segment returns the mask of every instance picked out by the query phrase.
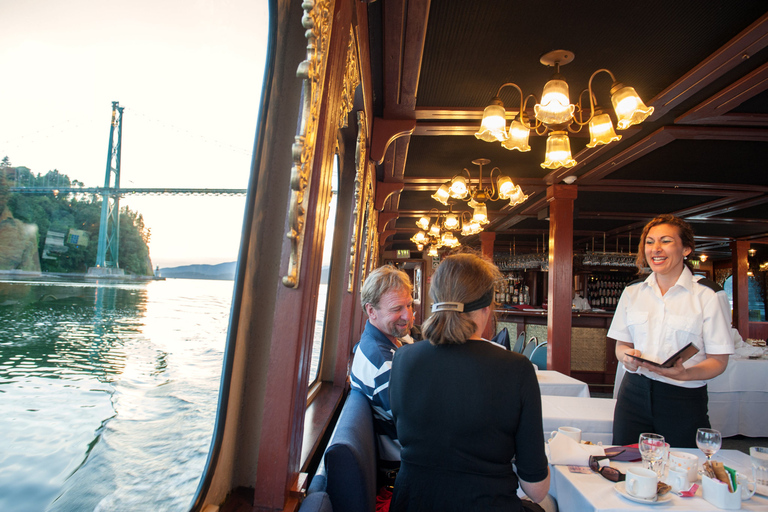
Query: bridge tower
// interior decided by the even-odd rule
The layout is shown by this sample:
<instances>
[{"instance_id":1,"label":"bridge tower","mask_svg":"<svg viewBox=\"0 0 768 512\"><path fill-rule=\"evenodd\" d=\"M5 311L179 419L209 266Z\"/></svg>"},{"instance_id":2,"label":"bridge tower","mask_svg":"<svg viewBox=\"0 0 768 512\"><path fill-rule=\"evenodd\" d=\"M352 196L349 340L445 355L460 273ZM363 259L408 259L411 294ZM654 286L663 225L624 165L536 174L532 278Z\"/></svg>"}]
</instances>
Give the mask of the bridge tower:
<instances>
[{"instance_id":1,"label":"bridge tower","mask_svg":"<svg viewBox=\"0 0 768 512\"><path fill-rule=\"evenodd\" d=\"M119 195L117 191L120 185L121 140L122 132L122 121L124 107L120 107L118 101L113 101L108 154L104 187L102 195L102 208L99 232L96 266L103 269L118 269L119 231Z\"/></svg>"}]
</instances>

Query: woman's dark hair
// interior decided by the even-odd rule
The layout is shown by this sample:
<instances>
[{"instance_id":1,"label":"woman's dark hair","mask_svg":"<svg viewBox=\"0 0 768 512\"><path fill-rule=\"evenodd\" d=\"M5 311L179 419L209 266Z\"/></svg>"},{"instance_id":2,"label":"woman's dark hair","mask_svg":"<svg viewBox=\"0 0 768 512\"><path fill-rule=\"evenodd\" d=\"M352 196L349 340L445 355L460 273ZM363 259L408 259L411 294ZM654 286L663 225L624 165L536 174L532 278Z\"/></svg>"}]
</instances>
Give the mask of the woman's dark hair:
<instances>
[{"instance_id":1,"label":"woman's dark hair","mask_svg":"<svg viewBox=\"0 0 768 512\"><path fill-rule=\"evenodd\" d=\"M683 246L691 249L691 255L693 255L695 248L694 234L690 225L685 221L679 218L669 214L658 215L645 226L641 235L635 264L641 273L649 266L645 257L645 244L648 233L652 227L663 224L666 224L677 227ZM683 261L691 270L694 270L688 260Z\"/></svg>"},{"instance_id":2,"label":"woman's dark hair","mask_svg":"<svg viewBox=\"0 0 768 512\"><path fill-rule=\"evenodd\" d=\"M433 303L454 302L466 304L480 299L489 292L493 295L492 291L496 282L502 278L501 273L493 263L475 253L464 252L446 257L439 265L431 280L430 295ZM435 311L424 323L422 327L424 338L429 340L434 345L463 343L476 331L477 326L467 313L454 311ZM495 307L492 300L490 307Z\"/></svg>"}]
</instances>

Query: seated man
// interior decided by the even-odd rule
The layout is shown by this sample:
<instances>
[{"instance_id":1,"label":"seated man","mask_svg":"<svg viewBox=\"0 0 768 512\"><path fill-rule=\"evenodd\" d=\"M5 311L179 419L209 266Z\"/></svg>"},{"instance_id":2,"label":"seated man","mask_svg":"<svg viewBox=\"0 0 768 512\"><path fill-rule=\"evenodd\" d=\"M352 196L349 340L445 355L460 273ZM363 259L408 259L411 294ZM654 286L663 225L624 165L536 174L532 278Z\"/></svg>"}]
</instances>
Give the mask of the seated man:
<instances>
[{"instance_id":1,"label":"seated man","mask_svg":"<svg viewBox=\"0 0 768 512\"><path fill-rule=\"evenodd\" d=\"M389 398L389 381L391 364L395 352L404 342L409 343L408 336L413 325L412 286L408 275L403 271L388 265L375 270L366 278L361 291L361 304L368 317L360 342L356 346L350 374L351 387L359 390L368 397L372 408L379 451L380 473L393 473L400 465L400 446L393 421Z\"/></svg>"}]
</instances>

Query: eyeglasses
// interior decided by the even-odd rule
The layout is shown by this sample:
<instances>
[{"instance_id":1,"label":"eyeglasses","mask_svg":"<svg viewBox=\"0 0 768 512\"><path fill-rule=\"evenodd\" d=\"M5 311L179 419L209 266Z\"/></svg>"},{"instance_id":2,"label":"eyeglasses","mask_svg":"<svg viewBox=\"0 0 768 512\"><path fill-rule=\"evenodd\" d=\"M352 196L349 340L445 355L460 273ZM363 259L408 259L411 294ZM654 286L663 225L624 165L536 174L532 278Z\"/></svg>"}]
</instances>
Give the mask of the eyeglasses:
<instances>
[{"instance_id":1,"label":"eyeglasses","mask_svg":"<svg viewBox=\"0 0 768 512\"><path fill-rule=\"evenodd\" d=\"M589 456L589 467L594 471L598 473L609 481L616 482L625 481L626 475L617 469L610 466L606 466L600 467L598 461L609 458L606 456Z\"/></svg>"}]
</instances>

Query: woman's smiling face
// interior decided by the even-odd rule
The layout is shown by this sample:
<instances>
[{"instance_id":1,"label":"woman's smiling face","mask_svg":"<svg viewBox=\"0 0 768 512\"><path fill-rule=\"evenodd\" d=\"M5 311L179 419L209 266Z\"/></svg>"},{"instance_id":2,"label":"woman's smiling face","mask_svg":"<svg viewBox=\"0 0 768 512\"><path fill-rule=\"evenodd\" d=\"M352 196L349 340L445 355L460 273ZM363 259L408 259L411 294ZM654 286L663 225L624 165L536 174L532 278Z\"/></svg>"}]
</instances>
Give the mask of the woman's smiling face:
<instances>
[{"instance_id":1,"label":"woman's smiling face","mask_svg":"<svg viewBox=\"0 0 768 512\"><path fill-rule=\"evenodd\" d=\"M652 271L658 274L665 275L678 275L682 272L684 263L684 257L691 253L692 249L684 246L677 227L669 224L659 224L651 228L648 233L645 240L645 258Z\"/></svg>"}]
</instances>

